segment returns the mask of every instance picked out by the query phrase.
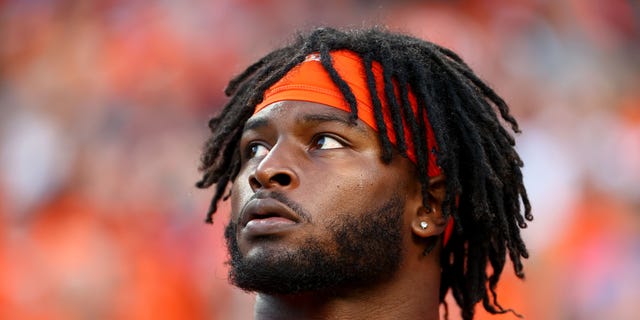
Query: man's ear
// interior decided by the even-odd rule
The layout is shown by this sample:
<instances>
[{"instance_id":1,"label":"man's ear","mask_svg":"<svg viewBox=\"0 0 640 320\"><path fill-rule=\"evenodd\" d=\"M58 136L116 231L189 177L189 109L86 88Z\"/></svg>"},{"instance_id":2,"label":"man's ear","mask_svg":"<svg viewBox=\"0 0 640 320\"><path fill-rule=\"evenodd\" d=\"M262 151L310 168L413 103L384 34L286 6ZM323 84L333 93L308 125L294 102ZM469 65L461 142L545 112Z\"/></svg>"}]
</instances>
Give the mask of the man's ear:
<instances>
[{"instance_id":1,"label":"man's ear","mask_svg":"<svg viewBox=\"0 0 640 320\"><path fill-rule=\"evenodd\" d=\"M434 236L438 236L443 233L447 225L448 219L443 216L442 207L446 191L445 186L445 179L443 175L440 175L435 177L430 178L427 203L428 207L422 205L418 208L416 213L413 217L411 224L413 234L421 238L428 238Z\"/></svg>"}]
</instances>

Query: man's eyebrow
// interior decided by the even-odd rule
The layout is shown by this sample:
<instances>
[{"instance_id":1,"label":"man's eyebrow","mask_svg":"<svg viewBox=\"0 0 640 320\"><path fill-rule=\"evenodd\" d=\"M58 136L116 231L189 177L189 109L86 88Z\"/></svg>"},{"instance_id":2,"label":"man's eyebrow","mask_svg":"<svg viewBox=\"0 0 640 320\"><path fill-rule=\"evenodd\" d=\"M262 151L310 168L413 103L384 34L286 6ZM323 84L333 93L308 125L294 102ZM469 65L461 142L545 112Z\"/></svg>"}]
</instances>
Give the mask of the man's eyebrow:
<instances>
[{"instance_id":1,"label":"man's eyebrow","mask_svg":"<svg viewBox=\"0 0 640 320\"><path fill-rule=\"evenodd\" d=\"M356 122L349 120L348 117L345 117L333 114L306 114L301 116L296 119L299 122L313 123L332 122L337 122L344 125L362 132L366 132L366 130Z\"/></svg>"},{"instance_id":2,"label":"man's eyebrow","mask_svg":"<svg viewBox=\"0 0 640 320\"><path fill-rule=\"evenodd\" d=\"M248 122L245 123L243 131L255 130L264 127L268 126L270 122L268 119L264 118L253 118L246 121Z\"/></svg>"}]
</instances>

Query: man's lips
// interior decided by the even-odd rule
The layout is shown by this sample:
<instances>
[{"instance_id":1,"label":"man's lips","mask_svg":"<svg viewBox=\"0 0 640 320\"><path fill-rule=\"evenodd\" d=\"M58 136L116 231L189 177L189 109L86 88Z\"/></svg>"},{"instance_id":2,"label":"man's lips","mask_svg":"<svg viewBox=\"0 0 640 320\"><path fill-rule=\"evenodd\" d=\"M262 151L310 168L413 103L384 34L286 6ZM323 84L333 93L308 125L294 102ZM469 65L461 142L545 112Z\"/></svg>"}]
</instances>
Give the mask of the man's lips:
<instances>
[{"instance_id":1,"label":"man's lips","mask_svg":"<svg viewBox=\"0 0 640 320\"><path fill-rule=\"evenodd\" d=\"M246 204L241 213L240 227L248 231L258 233L268 233L300 222L301 218L290 208L281 202L271 198L251 199L247 204Z\"/></svg>"}]
</instances>

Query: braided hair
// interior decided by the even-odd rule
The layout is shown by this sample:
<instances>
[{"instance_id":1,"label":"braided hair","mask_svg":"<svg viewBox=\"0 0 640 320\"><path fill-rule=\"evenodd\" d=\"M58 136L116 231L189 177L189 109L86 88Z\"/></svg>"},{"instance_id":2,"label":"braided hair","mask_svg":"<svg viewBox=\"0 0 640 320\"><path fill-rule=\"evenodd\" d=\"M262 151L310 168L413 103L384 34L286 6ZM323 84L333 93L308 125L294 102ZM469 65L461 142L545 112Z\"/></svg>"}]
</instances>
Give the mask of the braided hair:
<instances>
[{"instance_id":1,"label":"braided hair","mask_svg":"<svg viewBox=\"0 0 640 320\"><path fill-rule=\"evenodd\" d=\"M456 229L441 251L442 276L439 297L442 304L449 289L461 309L463 319L473 319L475 305L480 302L492 314L510 312L498 303L495 290L508 256L518 277L524 278L522 258L528 258L528 252L519 232L533 219L521 172L522 162L514 147L515 143L512 133L520 130L507 105L488 85L484 83L456 53L433 43L378 28L362 30L341 30L322 28L304 34L299 34L290 45L273 51L256 62L230 81L224 93L231 98L219 115L209 121L211 135L204 147L200 167L202 176L195 186L205 188L215 185L215 191L205 220L211 224L219 200L225 200L228 184L234 180L240 169L238 144L246 121L252 116L255 106L263 100L264 92L312 53L319 53L321 63L350 106L352 121L357 120L357 104L354 94L332 65L330 51L344 49L352 51L362 57L370 93L376 92L371 66L375 60L383 67L384 91L392 117L392 126L388 128L383 119L379 100L376 94L371 94L382 151L382 160L389 164L395 147L405 157L407 151L404 130L409 130L416 150L416 161L424 202L427 207L429 179L428 172L428 152L437 152L437 164L444 171L446 195L442 205L445 217L454 217ZM438 149L427 151L425 115L433 129ZM411 89L415 93L418 106L417 114L412 113L408 93ZM398 139L395 146L390 142L388 131L392 129Z\"/></svg>"}]
</instances>

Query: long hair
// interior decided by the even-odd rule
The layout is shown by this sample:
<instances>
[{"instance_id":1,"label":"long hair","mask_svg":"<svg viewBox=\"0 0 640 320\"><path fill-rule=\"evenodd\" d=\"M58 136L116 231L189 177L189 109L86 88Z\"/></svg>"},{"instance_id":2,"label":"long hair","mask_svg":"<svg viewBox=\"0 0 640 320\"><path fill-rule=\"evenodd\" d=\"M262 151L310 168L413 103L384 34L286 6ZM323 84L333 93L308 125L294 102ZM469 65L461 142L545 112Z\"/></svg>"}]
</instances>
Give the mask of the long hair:
<instances>
[{"instance_id":1,"label":"long hair","mask_svg":"<svg viewBox=\"0 0 640 320\"><path fill-rule=\"evenodd\" d=\"M379 62L383 69L384 89L392 116L392 126L388 129L383 120L377 122L383 162L390 163L394 148L406 157L405 124L410 132L416 151L416 162L424 200L427 206L429 179L427 173L429 152L437 152L437 162L446 177L446 194L443 204L443 215L453 217L457 228L441 252L442 276L440 291L441 304L450 289L465 319L473 319L475 305L481 301L487 311L494 314L512 311L499 305L495 290L508 256L518 277L524 278L522 259L529 256L519 231L533 219L521 172L522 162L514 147L514 134L520 131L505 102L469 68L455 52L430 42L380 29L354 30L345 31L322 27L306 34L301 34L288 46L275 50L256 62L230 81L224 93L230 98L219 115L209 121L211 133L201 157L201 179L196 185L200 188L216 187L205 221L211 222L219 201L226 198L225 191L240 170L238 145L245 122L253 114L255 106L262 101L264 92L312 53L319 53L320 61L350 106L352 119L357 119L357 107L355 98L349 87L334 69L329 51L347 49L361 56L368 74L373 60ZM438 149L427 151L425 115L433 129ZM418 105L417 116L413 115L409 106L408 89L414 91ZM389 140L388 130L393 130L398 140L394 146ZM370 92L376 92L375 83L369 81ZM382 119L381 111L375 107L378 119Z\"/></svg>"}]
</instances>

